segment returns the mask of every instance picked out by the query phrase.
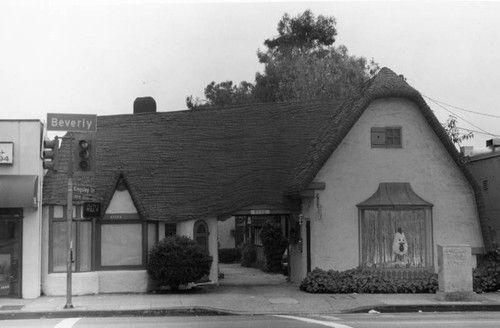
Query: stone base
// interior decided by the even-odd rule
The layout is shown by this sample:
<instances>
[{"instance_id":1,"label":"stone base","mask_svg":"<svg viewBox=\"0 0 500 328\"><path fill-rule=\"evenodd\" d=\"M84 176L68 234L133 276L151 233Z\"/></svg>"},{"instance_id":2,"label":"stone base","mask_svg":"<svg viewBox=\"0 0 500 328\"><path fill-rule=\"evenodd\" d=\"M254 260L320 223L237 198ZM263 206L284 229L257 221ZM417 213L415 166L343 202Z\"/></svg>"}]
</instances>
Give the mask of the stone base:
<instances>
[{"instance_id":1,"label":"stone base","mask_svg":"<svg viewBox=\"0 0 500 328\"><path fill-rule=\"evenodd\" d=\"M460 302L468 302L477 301L477 295L476 293L472 291L466 292L467 291L457 292L444 292L438 291L437 290L436 295L437 300L441 301Z\"/></svg>"}]
</instances>

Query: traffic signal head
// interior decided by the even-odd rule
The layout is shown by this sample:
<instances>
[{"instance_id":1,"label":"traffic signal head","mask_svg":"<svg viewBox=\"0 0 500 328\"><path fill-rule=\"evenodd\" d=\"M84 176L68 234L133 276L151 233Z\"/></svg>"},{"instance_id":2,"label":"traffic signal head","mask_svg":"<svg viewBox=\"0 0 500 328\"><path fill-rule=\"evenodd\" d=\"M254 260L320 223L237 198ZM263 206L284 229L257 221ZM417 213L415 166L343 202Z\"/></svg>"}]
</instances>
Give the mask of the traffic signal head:
<instances>
[{"instance_id":1,"label":"traffic signal head","mask_svg":"<svg viewBox=\"0 0 500 328\"><path fill-rule=\"evenodd\" d=\"M79 174L93 174L95 170L95 140L88 138L76 138L74 144L74 155L73 159L74 167L74 173Z\"/></svg>"},{"instance_id":2,"label":"traffic signal head","mask_svg":"<svg viewBox=\"0 0 500 328\"><path fill-rule=\"evenodd\" d=\"M90 145L89 141L85 140L80 140L78 144L79 146L79 158L77 159L79 162L79 168L83 171L88 171L90 168L90 161L89 163L90 157Z\"/></svg>"},{"instance_id":3,"label":"traffic signal head","mask_svg":"<svg viewBox=\"0 0 500 328\"><path fill-rule=\"evenodd\" d=\"M47 139L43 141L43 146L44 149L42 153L43 161L43 168L48 170L57 171L58 169L58 161L59 141L58 137L54 137L56 138L52 140Z\"/></svg>"}]
</instances>

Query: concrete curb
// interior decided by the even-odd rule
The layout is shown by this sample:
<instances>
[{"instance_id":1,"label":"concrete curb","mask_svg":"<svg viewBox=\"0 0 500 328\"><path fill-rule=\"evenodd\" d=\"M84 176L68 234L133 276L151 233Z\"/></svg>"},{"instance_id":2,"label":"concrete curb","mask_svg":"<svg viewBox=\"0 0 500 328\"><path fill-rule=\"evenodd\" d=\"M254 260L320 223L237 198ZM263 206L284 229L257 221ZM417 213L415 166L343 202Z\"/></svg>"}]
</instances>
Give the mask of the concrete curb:
<instances>
[{"instance_id":1,"label":"concrete curb","mask_svg":"<svg viewBox=\"0 0 500 328\"><path fill-rule=\"evenodd\" d=\"M205 307L180 307L178 308L169 308L126 310L77 310L73 309L69 310L41 311L0 311L0 320L40 319L47 318L69 318L80 317L84 318L95 317L150 317L173 316L233 316L248 315L253 316L270 315L274 315L278 314L283 315L289 314L296 315L306 315L308 314L286 313L244 313ZM368 313L371 309L380 313L407 313L430 312L495 312L500 311L500 304L455 304L443 305L430 304L426 305L384 305L360 307L339 312L345 314ZM326 315L331 313L323 313Z\"/></svg>"},{"instance_id":2,"label":"concrete curb","mask_svg":"<svg viewBox=\"0 0 500 328\"><path fill-rule=\"evenodd\" d=\"M142 317L177 316L219 316L238 315L238 314L216 309L200 307L180 307L182 308L129 310L77 310L73 309L69 310L43 311L0 311L0 320L30 319L53 318L95 317Z\"/></svg>"},{"instance_id":3,"label":"concrete curb","mask_svg":"<svg viewBox=\"0 0 500 328\"><path fill-rule=\"evenodd\" d=\"M401 313L424 312L495 312L500 311L500 304L440 304L406 305L384 305L368 307L361 307L347 310L340 312L345 314L354 313L367 313L372 310L382 313Z\"/></svg>"}]
</instances>

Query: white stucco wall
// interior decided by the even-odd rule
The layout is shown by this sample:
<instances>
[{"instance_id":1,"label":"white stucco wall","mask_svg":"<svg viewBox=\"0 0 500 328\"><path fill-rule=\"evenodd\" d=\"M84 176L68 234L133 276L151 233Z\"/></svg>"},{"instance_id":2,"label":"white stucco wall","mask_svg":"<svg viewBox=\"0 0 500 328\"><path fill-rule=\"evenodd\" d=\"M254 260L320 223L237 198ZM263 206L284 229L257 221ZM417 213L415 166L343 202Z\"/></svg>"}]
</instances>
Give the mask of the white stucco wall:
<instances>
[{"instance_id":1,"label":"white stucco wall","mask_svg":"<svg viewBox=\"0 0 500 328\"><path fill-rule=\"evenodd\" d=\"M236 217L232 216L227 219L223 221L218 221L218 241L220 249L229 248L235 248L236 242L234 233L235 227L235 218ZM233 233L230 232L233 231Z\"/></svg>"},{"instance_id":2,"label":"white stucco wall","mask_svg":"<svg viewBox=\"0 0 500 328\"><path fill-rule=\"evenodd\" d=\"M109 271L76 272L72 273L72 295L78 295L124 292L147 292L150 285L149 277L146 270L115 270ZM48 273L48 266L49 220L48 207L44 208L43 229L43 238L44 242L42 254L43 258L43 271L42 288L45 295L52 296L59 296L66 295L66 273ZM217 219L214 217L205 220L209 229L209 251L213 257L213 261L209 278L212 283L218 284L218 277L217 228ZM128 191L116 191L105 214L126 214L137 213ZM189 220L177 224L177 234L184 235L193 238L193 233L194 223L198 220ZM163 240L165 231L164 223L160 221L158 238ZM54 211L58 217L62 216L63 211L61 206L57 206Z\"/></svg>"},{"instance_id":3,"label":"white stucco wall","mask_svg":"<svg viewBox=\"0 0 500 328\"><path fill-rule=\"evenodd\" d=\"M213 259L209 276L210 283L218 284L218 248L217 244L218 230L218 222L216 217L211 217L213 218L202 219L207 223L209 231L209 252ZM194 225L197 220L191 220L187 221L179 222L177 228L177 233L192 238L194 237Z\"/></svg>"},{"instance_id":4,"label":"white stucco wall","mask_svg":"<svg viewBox=\"0 0 500 328\"><path fill-rule=\"evenodd\" d=\"M40 296L41 268L41 229L42 209L41 205L42 183L43 171L42 166L41 149L43 134L43 128L42 123L38 120L0 120L0 141L14 143L14 159L12 165L0 165L0 175L34 175L38 176L38 205L23 208L22 247L22 273L20 278L22 281L22 298L31 299Z\"/></svg>"},{"instance_id":5,"label":"white stucco wall","mask_svg":"<svg viewBox=\"0 0 500 328\"><path fill-rule=\"evenodd\" d=\"M380 182L409 182L416 193L425 200L433 204L433 223L434 265L437 270L436 245L455 245L464 244L473 247L483 247L482 239L473 191L465 178L427 123L414 103L403 99L392 98L374 101L364 113L315 177L314 181L326 183L326 189L316 191L317 197L304 201L303 215L311 221L311 268L319 267L325 269L345 270L359 266L359 244L358 209L356 205L367 199L376 191ZM371 148L370 133L372 127L386 127L389 126L402 126L402 148ZM294 250L295 262L302 262L301 266L292 264L292 281L300 281L306 274L305 262L306 248L304 244L304 250L301 254ZM302 229L302 236L305 245L305 224Z\"/></svg>"}]
</instances>

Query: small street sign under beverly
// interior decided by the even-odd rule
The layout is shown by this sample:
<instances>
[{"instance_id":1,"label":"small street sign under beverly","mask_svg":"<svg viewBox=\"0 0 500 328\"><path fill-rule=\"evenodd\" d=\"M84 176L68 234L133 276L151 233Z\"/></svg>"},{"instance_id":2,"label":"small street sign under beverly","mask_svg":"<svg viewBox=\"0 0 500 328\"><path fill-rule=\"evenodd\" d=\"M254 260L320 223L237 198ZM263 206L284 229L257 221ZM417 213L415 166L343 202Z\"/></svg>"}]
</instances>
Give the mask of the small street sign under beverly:
<instances>
[{"instance_id":1,"label":"small street sign under beverly","mask_svg":"<svg viewBox=\"0 0 500 328\"><path fill-rule=\"evenodd\" d=\"M93 187L83 186L73 185L73 191L74 193L91 194L95 194L95 188Z\"/></svg>"},{"instance_id":2,"label":"small street sign under beverly","mask_svg":"<svg viewBox=\"0 0 500 328\"><path fill-rule=\"evenodd\" d=\"M97 132L97 116L89 114L69 114L47 113L47 130L54 131L84 132Z\"/></svg>"}]
</instances>

